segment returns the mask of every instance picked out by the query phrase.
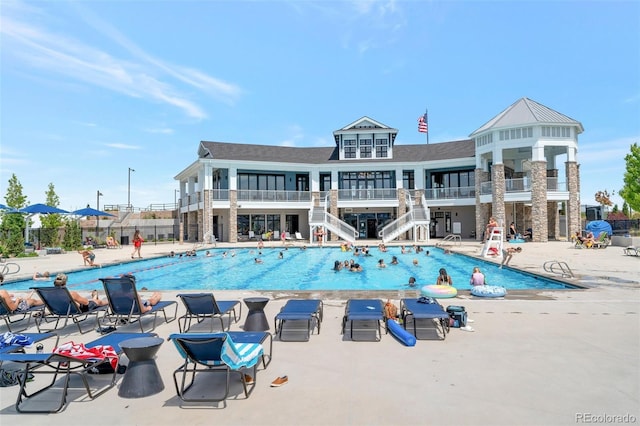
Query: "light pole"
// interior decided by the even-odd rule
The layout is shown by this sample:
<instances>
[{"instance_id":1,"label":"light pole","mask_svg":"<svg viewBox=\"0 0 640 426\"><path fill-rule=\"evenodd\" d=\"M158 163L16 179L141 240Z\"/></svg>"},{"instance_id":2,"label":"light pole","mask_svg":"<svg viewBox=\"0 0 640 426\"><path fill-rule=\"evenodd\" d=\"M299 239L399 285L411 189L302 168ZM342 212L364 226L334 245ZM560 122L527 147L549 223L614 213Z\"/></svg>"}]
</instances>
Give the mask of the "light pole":
<instances>
[{"instance_id":1,"label":"light pole","mask_svg":"<svg viewBox=\"0 0 640 426\"><path fill-rule=\"evenodd\" d=\"M181 216L179 207L177 201L177 194L181 193L179 189L174 189L174 204L176 209L177 217L179 221L178 234L180 234L180 230ZM174 233L174 243L175 241L175 231Z\"/></svg>"},{"instance_id":2,"label":"light pole","mask_svg":"<svg viewBox=\"0 0 640 426\"><path fill-rule=\"evenodd\" d=\"M131 172L135 172L135 170L129 167L128 170L128 199L127 208L130 212L131 209L130 194L130 184Z\"/></svg>"},{"instance_id":3,"label":"light pole","mask_svg":"<svg viewBox=\"0 0 640 426\"><path fill-rule=\"evenodd\" d=\"M97 204L96 210L100 210L99 205L100 196L104 196L103 195L100 191L101 190L97 190L97 201L96 206ZM98 236L99 224L99 216L96 216L96 240Z\"/></svg>"}]
</instances>

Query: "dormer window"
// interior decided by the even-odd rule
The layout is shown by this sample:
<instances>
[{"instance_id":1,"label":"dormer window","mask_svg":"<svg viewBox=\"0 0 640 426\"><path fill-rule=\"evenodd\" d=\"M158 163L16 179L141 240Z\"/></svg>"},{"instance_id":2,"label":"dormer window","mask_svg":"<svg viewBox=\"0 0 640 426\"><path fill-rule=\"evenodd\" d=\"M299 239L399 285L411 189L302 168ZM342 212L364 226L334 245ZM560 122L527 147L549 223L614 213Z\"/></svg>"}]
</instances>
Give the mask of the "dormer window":
<instances>
[{"instance_id":1,"label":"dormer window","mask_svg":"<svg viewBox=\"0 0 640 426\"><path fill-rule=\"evenodd\" d=\"M344 151L344 158L356 158L357 149L356 140L354 139L346 139L343 141Z\"/></svg>"},{"instance_id":2,"label":"dormer window","mask_svg":"<svg viewBox=\"0 0 640 426\"><path fill-rule=\"evenodd\" d=\"M387 158L388 156L388 139L384 138L386 139L376 139L376 158Z\"/></svg>"},{"instance_id":3,"label":"dormer window","mask_svg":"<svg viewBox=\"0 0 640 426\"><path fill-rule=\"evenodd\" d=\"M372 158L373 141L370 139L361 139L360 142L360 158Z\"/></svg>"}]
</instances>

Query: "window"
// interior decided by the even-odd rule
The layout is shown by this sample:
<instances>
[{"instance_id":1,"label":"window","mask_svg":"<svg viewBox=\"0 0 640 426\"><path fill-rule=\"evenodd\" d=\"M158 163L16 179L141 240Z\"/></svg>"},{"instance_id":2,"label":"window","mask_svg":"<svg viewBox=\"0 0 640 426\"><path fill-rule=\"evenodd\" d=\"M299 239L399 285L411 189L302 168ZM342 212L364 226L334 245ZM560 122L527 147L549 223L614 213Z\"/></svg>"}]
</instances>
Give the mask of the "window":
<instances>
[{"instance_id":1,"label":"window","mask_svg":"<svg viewBox=\"0 0 640 426\"><path fill-rule=\"evenodd\" d=\"M392 171L378 171L374 172L343 172L339 173L339 189L364 188L371 188L375 189L390 188L395 188L395 173Z\"/></svg>"},{"instance_id":2,"label":"window","mask_svg":"<svg viewBox=\"0 0 640 426\"><path fill-rule=\"evenodd\" d=\"M243 190L285 190L285 175L265 174L256 174L238 173L238 189Z\"/></svg>"},{"instance_id":3,"label":"window","mask_svg":"<svg viewBox=\"0 0 640 426\"><path fill-rule=\"evenodd\" d=\"M542 126L542 137L565 138L571 138L571 127L567 126Z\"/></svg>"},{"instance_id":4,"label":"window","mask_svg":"<svg viewBox=\"0 0 640 426\"><path fill-rule=\"evenodd\" d=\"M356 143L355 139L346 139L343 141L344 153L344 158L356 158Z\"/></svg>"},{"instance_id":5,"label":"window","mask_svg":"<svg viewBox=\"0 0 640 426\"><path fill-rule=\"evenodd\" d=\"M371 158L372 156L372 149L373 141L370 139L362 139L359 141L360 149L360 158Z\"/></svg>"},{"instance_id":6,"label":"window","mask_svg":"<svg viewBox=\"0 0 640 426\"><path fill-rule=\"evenodd\" d=\"M404 170L403 173L403 188L406 189L415 189L415 174L413 170Z\"/></svg>"},{"instance_id":7,"label":"window","mask_svg":"<svg viewBox=\"0 0 640 426\"><path fill-rule=\"evenodd\" d=\"M386 146L376 146L376 158L387 158L388 156L388 147Z\"/></svg>"}]
</instances>

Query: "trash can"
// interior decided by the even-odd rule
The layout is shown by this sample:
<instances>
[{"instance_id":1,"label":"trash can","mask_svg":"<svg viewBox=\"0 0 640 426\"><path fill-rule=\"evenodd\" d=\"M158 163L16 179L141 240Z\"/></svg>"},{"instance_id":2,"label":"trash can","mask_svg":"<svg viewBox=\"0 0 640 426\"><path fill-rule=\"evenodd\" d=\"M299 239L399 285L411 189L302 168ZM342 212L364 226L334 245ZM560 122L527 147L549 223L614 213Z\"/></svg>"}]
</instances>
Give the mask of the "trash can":
<instances>
[{"instance_id":1,"label":"trash can","mask_svg":"<svg viewBox=\"0 0 640 426\"><path fill-rule=\"evenodd\" d=\"M123 245L129 245L129 236L121 236L120 239L120 244Z\"/></svg>"}]
</instances>

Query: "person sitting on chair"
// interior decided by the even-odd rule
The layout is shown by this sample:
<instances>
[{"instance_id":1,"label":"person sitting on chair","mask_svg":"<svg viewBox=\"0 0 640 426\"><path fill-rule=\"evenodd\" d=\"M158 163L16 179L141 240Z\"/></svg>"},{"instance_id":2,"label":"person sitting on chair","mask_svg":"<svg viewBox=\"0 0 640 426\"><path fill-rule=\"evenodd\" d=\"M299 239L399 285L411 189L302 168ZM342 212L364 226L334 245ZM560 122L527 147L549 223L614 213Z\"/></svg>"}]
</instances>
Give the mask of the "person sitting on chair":
<instances>
[{"instance_id":1,"label":"person sitting on chair","mask_svg":"<svg viewBox=\"0 0 640 426\"><path fill-rule=\"evenodd\" d=\"M99 299L97 290L93 290L91 293L91 299L86 298L82 296L76 291L69 291L69 293L81 312L87 312L99 306L103 306L108 304L108 301ZM54 282L55 287L66 287L67 282L68 278L66 274L60 273L55 277Z\"/></svg>"},{"instance_id":2,"label":"person sitting on chair","mask_svg":"<svg viewBox=\"0 0 640 426\"><path fill-rule=\"evenodd\" d=\"M27 311L30 307L35 306L39 306L43 304L41 300L33 298L33 290L28 296L24 297L8 293L6 290L0 290L0 297L4 300L7 307L11 312L17 311L18 312Z\"/></svg>"}]
</instances>

